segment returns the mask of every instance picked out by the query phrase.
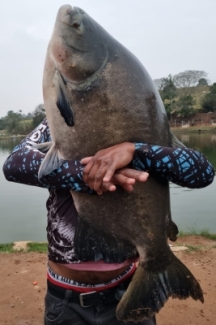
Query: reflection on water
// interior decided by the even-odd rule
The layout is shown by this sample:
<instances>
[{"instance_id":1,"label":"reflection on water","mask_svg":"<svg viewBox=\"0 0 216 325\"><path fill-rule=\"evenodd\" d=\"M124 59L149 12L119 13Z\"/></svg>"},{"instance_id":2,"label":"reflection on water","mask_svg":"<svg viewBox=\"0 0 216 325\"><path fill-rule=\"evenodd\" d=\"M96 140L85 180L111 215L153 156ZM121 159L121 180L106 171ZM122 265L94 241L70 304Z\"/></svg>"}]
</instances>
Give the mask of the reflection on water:
<instances>
[{"instance_id":1,"label":"reflection on water","mask_svg":"<svg viewBox=\"0 0 216 325\"><path fill-rule=\"evenodd\" d=\"M203 153L209 160L213 165L216 170L216 134L212 133L201 133L191 134L187 133L181 134L176 133L176 135L180 141L182 141L186 146L197 150Z\"/></svg>"},{"instance_id":2,"label":"reflection on water","mask_svg":"<svg viewBox=\"0 0 216 325\"><path fill-rule=\"evenodd\" d=\"M25 240L42 241L46 240L46 234L45 230L46 226L46 209L45 205L48 194L47 190L38 188L36 187L13 183L6 181L2 172L2 167L5 160L12 150L21 140L20 138L16 138L12 139L0 139L0 221L1 225L0 230L0 243L12 242L18 240Z\"/></svg>"},{"instance_id":3,"label":"reflection on water","mask_svg":"<svg viewBox=\"0 0 216 325\"><path fill-rule=\"evenodd\" d=\"M15 146L21 142L22 138L18 137L12 137L14 138L6 139L8 138L4 139L0 139L0 155L3 151L3 153L8 153L8 154L12 151Z\"/></svg>"},{"instance_id":4,"label":"reflection on water","mask_svg":"<svg viewBox=\"0 0 216 325\"><path fill-rule=\"evenodd\" d=\"M48 196L47 190L25 185L17 184L6 181L0 167L0 220L1 224L0 231L0 243L11 242L18 240L25 240L42 241L46 240L46 212L45 203ZM170 184L171 192L171 208L173 218L181 230L187 231L189 229L208 229L216 234L216 179L213 184L206 188L197 190L192 190L180 187L174 184ZM216 170L216 134L210 134L204 133L198 134L180 134L176 133L177 137L187 146L201 151L210 161ZM2 166L6 158L12 150L22 140L19 138L11 139L0 139L0 166Z\"/></svg>"}]
</instances>

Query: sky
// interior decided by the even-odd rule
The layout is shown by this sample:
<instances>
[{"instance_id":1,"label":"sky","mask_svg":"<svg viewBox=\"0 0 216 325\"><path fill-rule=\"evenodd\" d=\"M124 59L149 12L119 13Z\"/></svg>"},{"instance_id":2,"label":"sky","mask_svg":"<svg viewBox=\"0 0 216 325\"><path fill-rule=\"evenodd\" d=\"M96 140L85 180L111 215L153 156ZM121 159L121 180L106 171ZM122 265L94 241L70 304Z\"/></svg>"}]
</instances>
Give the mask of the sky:
<instances>
[{"instance_id":1,"label":"sky","mask_svg":"<svg viewBox=\"0 0 216 325\"><path fill-rule=\"evenodd\" d=\"M17 113L20 109L25 114L32 112L38 104L43 103L42 86L43 69L48 43L51 36L57 12L60 6L67 3L83 9L121 43L129 49L142 63L149 72L152 79L156 79L173 75L186 70L201 70L207 72L211 84L216 81L216 43L215 39L216 25L215 13L216 9L216 0L201 1L197 0L109 0L105 1L99 0L82 0L71 2L64 2L57 0L39 0L35 1L23 0L0 0L0 68L1 76L0 99L0 118L6 115L10 109Z\"/></svg>"}]
</instances>

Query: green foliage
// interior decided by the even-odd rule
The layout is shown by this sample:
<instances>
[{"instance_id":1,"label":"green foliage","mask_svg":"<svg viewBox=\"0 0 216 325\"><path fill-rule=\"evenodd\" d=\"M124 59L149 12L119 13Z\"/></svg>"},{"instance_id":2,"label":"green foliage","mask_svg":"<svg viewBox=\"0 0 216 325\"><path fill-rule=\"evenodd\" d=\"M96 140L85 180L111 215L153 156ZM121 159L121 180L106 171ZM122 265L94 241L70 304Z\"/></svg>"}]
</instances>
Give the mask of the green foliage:
<instances>
[{"instance_id":1,"label":"green foliage","mask_svg":"<svg viewBox=\"0 0 216 325\"><path fill-rule=\"evenodd\" d=\"M0 253L12 253L16 252L17 253L30 252L47 253L48 248L48 244L46 243L29 242L28 244L27 242L27 249L20 249L18 250L14 249L14 243L0 244Z\"/></svg>"},{"instance_id":2,"label":"green foliage","mask_svg":"<svg viewBox=\"0 0 216 325\"><path fill-rule=\"evenodd\" d=\"M199 86L208 85L208 82L206 78L201 78L200 80L199 78L198 85Z\"/></svg>"},{"instance_id":3,"label":"green foliage","mask_svg":"<svg viewBox=\"0 0 216 325\"><path fill-rule=\"evenodd\" d=\"M209 87L210 92L204 96L202 103L202 108L203 108L205 112L215 112L216 110L216 83L213 84L213 85Z\"/></svg>"},{"instance_id":4,"label":"green foliage","mask_svg":"<svg viewBox=\"0 0 216 325\"><path fill-rule=\"evenodd\" d=\"M207 77L207 73L203 71L193 70L186 70L188 71L181 72L173 76L173 80L174 84L177 88L184 88L184 89L196 86L199 82L200 79L205 79L203 78Z\"/></svg>"},{"instance_id":5,"label":"green foliage","mask_svg":"<svg viewBox=\"0 0 216 325\"><path fill-rule=\"evenodd\" d=\"M34 112L34 114L32 124L32 128L35 128L36 127L42 122L46 115L45 114L45 109L43 104L39 104L36 108Z\"/></svg>"},{"instance_id":6,"label":"green foliage","mask_svg":"<svg viewBox=\"0 0 216 325\"><path fill-rule=\"evenodd\" d=\"M45 243L29 242L27 245L27 251L30 252L35 252L44 253L44 252L46 253L48 249L48 245L49 244Z\"/></svg>"},{"instance_id":7,"label":"green foliage","mask_svg":"<svg viewBox=\"0 0 216 325\"><path fill-rule=\"evenodd\" d=\"M163 78L163 83L161 86L160 94L162 99L163 100L166 111L168 118L170 117L173 110L174 109L176 93L176 88L173 82L171 74L170 76L169 74L168 78Z\"/></svg>"},{"instance_id":8,"label":"green foliage","mask_svg":"<svg viewBox=\"0 0 216 325\"><path fill-rule=\"evenodd\" d=\"M202 71L192 71L186 71L173 76L171 74L166 78L155 79L154 82L161 96L167 115L169 119L175 116L179 117L186 118L191 116L197 112L196 110L203 108L201 105L205 94L209 92L209 88L206 77L206 73Z\"/></svg>"},{"instance_id":9,"label":"green foliage","mask_svg":"<svg viewBox=\"0 0 216 325\"><path fill-rule=\"evenodd\" d=\"M8 243L6 244L0 244L0 252L13 252L14 251L13 248L13 243Z\"/></svg>"},{"instance_id":10,"label":"green foliage","mask_svg":"<svg viewBox=\"0 0 216 325\"><path fill-rule=\"evenodd\" d=\"M5 117L1 118L0 119L0 130L4 130L6 126L5 119Z\"/></svg>"},{"instance_id":11,"label":"green foliage","mask_svg":"<svg viewBox=\"0 0 216 325\"><path fill-rule=\"evenodd\" d=\"M8 112L6 116L1 118L0 121L0 130L6 130L7 135L8 134L15 135L25 135L32 131L36 126L38 126L45 117L45 111L44 106L43 104L39 104L35 109L33 113L29 113L26 115L22 114L21 110L17 112L12 111L8 111Z\"/></svg>"},{"instance_id":12,"label":"green foliage","mask_svg":"<svg viewBox=\"0 0 216 325\"><path fill-rule=\"evenodd\" d=\"M189 252L195 252L203 250L202 249L202 247L200 246L186 245L186 246L189 250Z\"/></svg>"},{"instance_id":13,"label":"green foliage","mask_svg":"<svg viewBox=\"0 0 216 325\"><path fill-rule=\"evenodd\" d=\"M41 113L37 113L33 118L32 123L32 129L36 128L43 120L45 117L45 115L42 111Z\"/></svg>"},{"instance_id":14,"label":"green foliage","mask_svg":"<svg viewBox=\"0 0 216 325\"><path fill-rule=\"evenodd\" d=\"M202 236L202 237L216 241L216 234L210 233L209 230L205 229L199 230L193 228L189 228L188 232L179 231L178 237L182 237L194 235L195 236Z\"/></svg>"},{"instance_id":15,"label":"green foliage","mask_svg":"<svg viewBox=\"0 0 216 325\"><path fill-rule=\"evenodd\" d=\"M182 95L177 102L178 112L179 110L179 115L183 118L189 117L195 114L194 107L195 101L191 95Z\"/></svg>"},{"instance_id":16,"label":"green foliage","mask_svg":"<svg viewBox=\"0 0 216 325\"><path fill-rule=\"evenodd\" d=\"M20 111L17 113L16 113L12 111L8 111L7 116L5 118L5 125L9 133L13 134L17 133L18 124L22 118L21 111Z\"/></svg>"}]
</instances>

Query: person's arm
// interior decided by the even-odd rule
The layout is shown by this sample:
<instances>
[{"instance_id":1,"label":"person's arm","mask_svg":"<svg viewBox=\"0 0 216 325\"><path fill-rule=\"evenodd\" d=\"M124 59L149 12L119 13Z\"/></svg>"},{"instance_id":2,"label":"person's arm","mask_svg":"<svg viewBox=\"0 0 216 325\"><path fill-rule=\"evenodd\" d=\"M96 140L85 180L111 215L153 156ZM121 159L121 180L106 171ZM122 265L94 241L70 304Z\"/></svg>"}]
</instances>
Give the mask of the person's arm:
<instances>
[{"instance_id":1,"label":"person's arm","mask_svg":"<svg viewBox=\"0 0 216 325\"><path fill-rule=\"evenodd\" d=\"M33 148L31 143L38 144L51 141L50 133L47 121L45 118L44 121L24 139L22 140L20 144L16 146L10 156L6 160L3 166L3 171L5 178L9 181L46 188L61 189L66 189L76 191L86 192L90 194L95 193L84 183L82 173L84 166L78 161L67 161L58 169L38 180L38 170L45 156L45 154ZM125 168L115 173L109 182L102 184L102 192L98 192L99 195L104 191L114 191L117 187L114 185L120 185L127 191L132 191L134 183L137 181L146 181L149 174Z\"/></svg>"},{"instance_id":2,"label":"person's arm","mask_svg":"<svg viewBox=\"0 0 216 325\"><path fill-rule=\"evenodd\" d=\"M3 166L3 173L8 181L41 187L46 188L54 188L58 189L62 188L75 191L92 192L82 179L82 173L83 167L79 161L67 161L58 169L39 180L38 179L38 171L41 163L45 155L38 150L32 148L32 142L36 144L47 142L51 141L50 133L47 121L45 118L44 121L35 129L18 145L14 149L10 156L6 160Z\"/></svg>"},{"instance_id":3,"label":"person's arm","mask_svg":"<svg viewBox=\"0 0 216 325\"><path fill-rule=\"evenodd\" d=\"M83 172L83 178L85 182L89 184L90 188L98 191L103 181L105 182L109 181L115 171L123 166L127 165L137 170L146 171L150 174L154 175L157 179L164 181L170 181L179 185L191 188L200 188L205 187L212 183L215 173L213 166L209 162L201 153L189 148L180 148L166 147L141 143L134 143L125 142L125 143L113 146L100 151L93 157L87 157L81 160L81 163L86 165Z\"/></svg>"},{"instance_id":4,"label":"person's arm","mask_svg":"<svg viewBox=\"0 0 216 325\"><path fill-rule=\"evenodd\" d=\"M190 148L181 148L165 147L156 145L152 145L140 143L135 143L135 151L132 162L131 167L138 170L147 171L158 179L170 181L182 187L195 188L202 188L210 185L213 181L215 174L214 168L208 160L199 152Z\"/></svg>"}]
</instances>

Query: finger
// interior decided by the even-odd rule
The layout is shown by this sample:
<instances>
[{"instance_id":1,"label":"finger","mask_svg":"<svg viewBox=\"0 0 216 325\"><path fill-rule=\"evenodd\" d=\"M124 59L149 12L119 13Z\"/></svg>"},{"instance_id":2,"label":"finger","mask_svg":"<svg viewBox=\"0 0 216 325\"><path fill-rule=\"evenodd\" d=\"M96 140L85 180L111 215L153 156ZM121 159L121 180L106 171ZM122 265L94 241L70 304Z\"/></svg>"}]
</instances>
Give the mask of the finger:
<instances>
[{"instance_id":1,"label":"finger","mask_svg":"<svg viewBox=\"0 0 216 325\"><path fill-rule=\"evenodd\" d=\"M145 182L149 176L149 174L147 172L139 171L132 169L128 168L125 168L118 170L117 174L118 173L119 173L130 178L134 178L136 181Z\"/></svg>"},{"instance_id":2,"label":"finger","mask_svg":"<svg viewBox=\"0 0 216 325\"><path fill-rule=\"evenodd\" d=\"M89 161L94 157L92 156L90 157L86 157L82 159L81 159L80 163L81 161L81 164L85 165L89 163Z\"/></svg>"},{"instance_id":3,"label":"finger","mask_svg":"<svg viewBox=\"0 0 216 325\"><path fill-rule=\"evenodd\" d=\"M103 181L102 186L102 190L103 192L108 191L112 192L116 190L116 186L112 183L111 182L105 183Z\"/></svg>"},{"instance_id":4,"label":"finger","mask_svg":"<svg viewBox=\"0 0 216 325\"><path fill-rule=\"evenodd\" d=\"M127 184L125 184L121 187L124 187L122 188L128 192L132 192L134 188L132 187L134 186Z\"/></svg>"},{"instance_id":5,"label":"finger","mask_svg":"<svg viewBox=\"0 0 216 325\"><path fill-rule=\"evenodd\" d=\"M100 191L103 182L103 178L106 172L107 168L107 163L106 161L102 161L102 163L100 160L95 162L88 175L88 184L90 184L90 187L94 189L96 192Z\"/></svg>"},{"instance_id":6,"label":"finger","mask_svg":"<svg viewBox=\"0 0 216 325\"><path fill-rule=\"evenodd\" d=\"M87 185L88 183L88 176L90 171L92 167L94 162L93 163L93 159L91 160L90 160L84 168L83 171L83 180Z\"/></svg>"},{"instance_id":7,"label":"finger","mask_svg":"<svg viewBox=\"0 0 216 325\"><path fill-rule=\"evenodd\" d=\"M105 174L103 178L104 183L105 182L109 182L113 176L116 170L115 163L111 162L109 166L107 166L107 169Z\"/></svg>"},{"instance_id":8,"label":"finger","mask_svg":"<svg viewBox=\"0 0 216 325\"><path fill-rule=\"evenodd\" d=\"M123 186L125 184L133 185L135 183L135 179L134 178L130 178L121 174L122 173L115 173L111 179L111 181L115 184L119 184L117 185Z\"/></svg>"}]
</instances>

